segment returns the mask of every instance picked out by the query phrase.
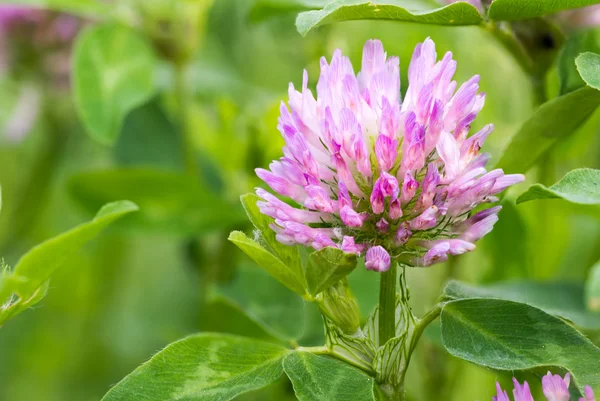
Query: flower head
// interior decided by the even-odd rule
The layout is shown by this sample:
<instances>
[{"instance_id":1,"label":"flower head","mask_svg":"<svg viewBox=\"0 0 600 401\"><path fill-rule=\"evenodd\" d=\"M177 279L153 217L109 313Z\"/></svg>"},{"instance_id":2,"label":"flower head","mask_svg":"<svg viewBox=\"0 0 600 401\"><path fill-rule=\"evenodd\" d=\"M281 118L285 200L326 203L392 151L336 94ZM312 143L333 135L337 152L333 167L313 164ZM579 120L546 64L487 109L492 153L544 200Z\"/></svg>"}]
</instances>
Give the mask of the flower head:
<instances>
[{"instance_id":1,"label":"flower head","mask_svg":"<svg viewBox=\"0 0 600 401\"><path fill-rule=\"evenodd\" d=\"M542 379L542 387L545 398L549 401L570 401L570 394L568 389L570 382L570 375L567 373L564 378L558 375L552 375L549 371ZM524 382L522 386L517 380L513 378L514 388L513 393L514 397L514 401L534 401L528 383ZM497 395L492 398L492 401L510 401L507 392L503 391L499 383L496 384ZM585 392L585 398L580 398L579 401L595 401L594 393L590 387L586 385Z\"/></svg>"},{"instance_id":2,"label":"flower head","mask_svg":"<svg viewBox=\"0 0 600 401\"><path fill-rule=\"evenodd\" d=\"M479 92L479 77L475 76L459 87L452 78L457 67L450 51L438 62L433 40L427 39L416 47L408 70L409 84L404 101L400 99L399 59L395 57L388 58L380 41L370 40L365 44L361 71L356 75L349 60L337 49L330 63L322 58L316 98L308 87L308 76L305 71L301 91L289 86L289 108L282 102L278 127L285 141L282 158L272 163L269 170L257 169L257 174L277 193L294 201L298 207L293 207L260 188L256 193L264 200L257 204L263 213L275 219L272 227L281 243L307 245L318 249L329 246L355 253L366 252L367 268L378 271L388 270L391 258L413 266L426 266L474 249L473 243L488 233L497 220L498 207L471 214L474 207L498 200L495 196L509 186L524 180L523 175L506 175L500 170L486 171L485 165L490 156L479 152L483 142L493 129L490 124L469 138L470 125L484 105L485 94Z\"/></svg>"}]
</instances>

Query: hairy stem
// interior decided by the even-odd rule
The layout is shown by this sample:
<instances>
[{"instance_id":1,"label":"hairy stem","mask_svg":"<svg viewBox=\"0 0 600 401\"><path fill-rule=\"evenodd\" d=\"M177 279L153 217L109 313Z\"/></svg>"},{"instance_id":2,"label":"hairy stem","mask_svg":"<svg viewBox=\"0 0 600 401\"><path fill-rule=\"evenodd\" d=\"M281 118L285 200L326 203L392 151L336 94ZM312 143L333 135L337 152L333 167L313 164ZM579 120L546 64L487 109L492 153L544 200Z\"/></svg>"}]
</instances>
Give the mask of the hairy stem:
<instances>
[{"instance_id":1,"label":"hairy stem","mask_svg":"<svg viewBox=\"0 0 600 401\"><path fill-rule=\"evenodd\" d=\"M380 346L385 344L387 341L395 336L395 319L396 297L397 273L397 263L392 263L389 270L381 274L380 281L379 308L379 342Z\"/></svg>"},{"instance_id":2,"label":"hairy stem","mask_svg":"<svg viewBox=\"0 0 600 401\"><path fill-rule=\"evenodd\" d=\"M301 352L308 352L317 355L326 355L335 358L359 369L368 375L373 377L376 375L374 371L365 367L365 366L355 362L351 359L347 358L346 356L335 351L326 346L317 346L309 347L295 346L294 349Z\"/></svg>"},{"instance_id":3,"label":"hairy stem","mask_svg":"<svg viewBox=\"0 0 600 401\"><path fill-rule=\"evenodd\" d=\"M412 334L411 342L411 347L409 351L409 359L425 329L430 324L436 319L440 316L442 310L443 304L439 303L435 305L435 307L422 317L417 323Z\"/></svg>"}]
</instances>

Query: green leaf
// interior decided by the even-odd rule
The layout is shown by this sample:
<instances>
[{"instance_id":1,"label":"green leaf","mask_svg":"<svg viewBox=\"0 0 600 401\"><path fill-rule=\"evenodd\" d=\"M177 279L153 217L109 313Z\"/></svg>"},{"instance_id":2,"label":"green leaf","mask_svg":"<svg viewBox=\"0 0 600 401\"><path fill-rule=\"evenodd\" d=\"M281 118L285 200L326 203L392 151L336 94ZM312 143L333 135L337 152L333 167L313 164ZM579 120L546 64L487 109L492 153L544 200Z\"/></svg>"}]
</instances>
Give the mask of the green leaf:
<instances>
[{"instance_id":1,"label":"green leaf","mask_svg":"<svg viewBox=\"0 0 600 401\"><path fill-rule=\"evenodd\" d=\"M254 226L260 231L262 239L268 247L297 277L300 282L305 282L304 271L300 254L298 247L285 245L277 241L275 232L271 229L270 225L274 223L274 219L261 213L256 203L261 200L256 194L246 194L241 197L241 200L248 217Z\"/></svg>"},{"instance_id":2,"label":"green leaf","mask_svg":"<svg viewBox=\"0 0 600 401\"><path fill-rule=\"evenodd\" d=\"M580 54L575 61L578 71L582 78L586 83L589 86L595 89L600 90L600 55L589 52L585 52L587 53Z\"/></svg>"},{"instance_id":3,"label":"green leaf","mask_svg":"<svg viewBox=\"0 0 600 401\"><path fill-rule=\"evenodd\" d=\"M356 268L357 258L355 254L348 254L339 249L329 247L313 252L309 257L306 269L306 277L309 293L314 296L325 290L338 281L352 272Z\"/></svg>"},{"instance_id":4,"label":"green leaf","mask_svg":"<svg viewBox=\"0 0 600 401\"><path fill-rule=\"evenodd\" d=\"M171 344L120 382L105 395L102 401L130 401L134 400L155 401L228 401L240 394L263 387L277 380L283 372L282 360L290 351L280 346L256 340L219 333L207 333L191 336Z\"/></svg>"},{"instance_id":5,"label":"green leaf","mask_svg":"<svg viewBox=\"0 0 600 401\"><path fill-rule=\"evenodd\" d=\"M515 135L504 152L503 156L496 167L501 168L507 173L523 173L533 166L537 160L559 140L567 137L573 133L581 124L587 120L600 104L600 92L587 86L556 98L541 105Z\"/></svg>"},{"instance_id":6,"label":"green leaf","mask_svg":"<svg viewBox=\"0 0 600 401\"><path fill-rule=\"evenodd\" d=\"M560 96L587 85L581 77L576 65L575 60L580 53L588 51L600 52L600 46L597 39L596 33L593 29L574 33L568 37L566 42L561 51L557 60L557 67L560 83Z\"/></svg>"},{"instance_id":7,"label":"green leaf","mask_svg":"<svg viewBox=\"0 0 600 401\"><path fill-rule=\"evenodd\" d=\"M571 372L578 387L588 384L596 390L600 389L600 349L571 326L559 319L529 305L509 301L493 299L466 299L447 303L443 308L441 316L441 330L444 347L454 356L489 368L509 371L553 367L563 368Z\"/></svg>"},{"instance_id":8,"label":"green leaf","mask_svg":"<svg viewBox=\"0 0 600 401\"><path fill-rule=\"evenodd\" d=\"M122 222L122 226L131 229L178 235L190 235L231 228L246 221L243 212L237 204L230 204L204 188L192 176L146 168L126 168L82 173L72 176L68 184L70 194L84 209L91 211L108 199L123 198L130 199L141 207L141 212Z\"/></svg>"},{"instance_id":9,"label":"green leaf","mask_svg":"<svg viewBox=\"0 0 600 401\"><path fill-rule=\"evenodd\" d=\"M483 21L478 9L466 2L458 2L442 7L435 7L429 2L418 0L398 0L376 1L354 0L337 0L329 3L321 10L309 11L301 13L296 20L296 25L300 34L305 35L313 29L331 23L354 20L390 20L445 25L477 25Z\"/></svg>"},{"instance_id":10,"label":"green leaf","mask_svg":"<svg viewBox=\"0 0 600 401\"><path fill-rule=\"evenodd\" d=\"M563 10L597 4L597 0L564 0L560 1L552 0L494 0L489 7L488 17L493 20L511 20L528 19L558 12Z\"/></svg>"},{"instance_id":11,"label":"green leaf","mask_svg":"<svg viewBox=\"0 0 600 401\"><path fill-rule=\"evenodd\" d=\"M180 131L171 121L164 112L157 99L154 100L131 112L125 119L122 130L114 149L115 158L119 164L128 166L135 165L154 166L174 170L182 170L184 165L182 154L182 139Z\"/></svg>"},{"instance_id":12,"label":"green leaf","mask_svg":"<svg viewBox=\"0 0 600 401\"><path fill-rule=\"evenodd\" d=\"M586 308L584 297L584 287L581 283L558 282L511 281L480 287L476 287L455 281L450 281L444 290L444 296L448 299L454 300L476 298L495 298L527 304L540 309L547 313L570 321L582 328L593 330L600 330L600 314L590 312Z\"/></svg>"},{"instance_id":13,"label":"green leaf","mask_svg":"<svg viewBox=\"0 0 600 401\"><path fill-rule=\"evenodd\" d=\"M235 231L230 234L229 239L256 262L260 266L268 272L272 276L291 290L303 296L306 292L304 284L298 277L296 273L287 266L276 256L267 250L261 245L255 241L249 238L244 233Z\"/></svg>"},{"instance_id":14,"label":"green leaf","mask_svg":"<svg viewBox=\"0 0 600 401\"><path fill-rule=\"evenodd\" d=\"M110 24L91 27L86 30L78 37L73 56L73 81L76 108L90 135L99 142L106 144L114 143L119 133L124 119L130 111L149 100L154 92L154 73L157 62L152 49L145 39L129 28L123 26Z\"/></svg>"},{"instance_id":15,"label":"green leaf","mask_svg":"<svg viewBox=\"0 0 600 401\"><path fill-rule=\"evenodd\" d=\"M591 311L596 312L595 315L600 315L600 262L597 262L592 268L589 274L586 284L585 292L587 304L588 307Z\"/></svg>"},{"instance_id":16,"label":"green leaf","mask_svg":"<svg viewBox=\"0 0 600 401\"><path fill-rule=\"evenodd\" d=\"M45 295L47 288L47 283L53 273L58 269L82 247L97 236L102 230L115 221L130 213L139 210L134 203L127 201L121 201L105 205L97 214L94 219L54 238L48 240L33 248L20 259L12 272L4 271L0 277L0 305L3 305L0 315L0 326L9 318L40 301Z\"/></svg>"},{"instance_id":17,"label":"green leaf","mask_svg":"<svg viewBox=\"0 0 600 401\"><path fill-rule=\"evenodd\" d=\"M111 13L111 6L98 0L2 0L0 4L13 4L21 6L26 5L40 7L56 11L63 12L89 18L108 17Z\"/></svg>"},{"instance_id":18,"label":"green leaf","mask_svg":"<svg viewBox=\"0 0 600 401\"><path fill-rule=\"evenodd\" d=\"M600 204L600 170L589 169L576 169L566 174L561 180L549 187L540 184L536 184L532 186L524 193L519 196L517 200L517 204L533 200L546 199L563 199L572 203L588 205L595 204Z\"/></svg>"},{"instance_id":19,"label":"green leaf","mask_svg":"<svg viewBox=\"0 0 600 401\"><path fill-rule=\"evenodd\" d=\"M264 20L275 16L289 14L295 14L299 12L304 11L319 9L325 6L330 0L257 0L254 4L250 12L250 19L256 22Z\"/></svg>"},{"instance_id":20,"label":"green leaf","mask_svg":"<svg viewBox=\"0 0 600 401\"><path fill-rule=\"evenodd\" d=\"M285 341L298 339L303 334L305 327L304 314L305 316L304 301L263 271L255 267L249 267L243 266L237 270L237 277L230 285L220 288L218 292L233 302L250 318L275 337Z\"/></svg>"},{"instance_id":21,"label":"green leaf","mask_svg":"<svg viewBox=\"0 0 600 401\"><path fill-rule=\"evenodd\" d=\"M283 365L286 373L292 382L298 401L317 401L330 400L359 401L373 401L372 387L374 379L359 370L347 364L337 360L304 352L294 352L285 358Z\"/></svg>"}]
</instances>

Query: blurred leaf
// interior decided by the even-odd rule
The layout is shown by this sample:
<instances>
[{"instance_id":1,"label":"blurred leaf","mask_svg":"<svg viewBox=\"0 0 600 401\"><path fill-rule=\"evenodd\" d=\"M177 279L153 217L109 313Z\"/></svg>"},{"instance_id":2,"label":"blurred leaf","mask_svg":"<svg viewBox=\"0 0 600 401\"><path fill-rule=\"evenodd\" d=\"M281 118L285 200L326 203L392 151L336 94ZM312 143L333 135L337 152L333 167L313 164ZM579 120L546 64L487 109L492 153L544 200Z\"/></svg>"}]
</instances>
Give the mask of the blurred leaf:
<instances>
[{"instance_id":1,"label":"blurred leaf","mask_svg":"<svg viewBox=\"0 0 600 401\"><path fill-rule=\"evenodd\" d=\"M308 290L311 295L315 296L352 272L356 268L357 258L355 254L348 254L339 249L335 248L327 247L312 253L309 257L306 269L306 278L308 286Z\"/></svg>"},{"instance_id":2,"label":"blurred leaf","mask_svg":"<svg viewBox=\"0 0 600 401\"><path fill-rule=\"evenodd\" d=\"M536 184L532 186L524 193L519 196L517 200L517 204L533 200L546 199L563 199L573 203L588 205L600 204L600 170L588 169L576 169L566 174L561 180L549 187L540 184Z\"/></svg>"},{"instance_id":3,"label":"blurred leaf","mask_svg":"<svg viewBox=\"0 0 600 401\"><path fill-rule=\"evenodd\" d=\"M497 299L467 299L450 302L444 305L441 316L442 339L445 348L454 356L489 368L508 371L533 369L540 367L561 367L570 371L578 387L588 384L596 390L600 389L600 350L579 332L565 322L529 305Z\"/></svg>"},{"instance_id":4,"label":"blurred leaf","mask_svg":"<svg viewBox=\"0 0 600 401\"><path fill-rule=\"evenodd\" d=\"M157 62L152 49L145 39L129 28L123 26L110 24L91 27L78 36L73 57L73 83L76 108L91 137L102 143L111 144L115 142L120 131L124 119L130 111L150 99L154 91L154 73Z\"/></svg>"},{"instance_id":5,"label":"blurred leaf","mask_svg":"<svg viewBox=\"0 0 600 401\"><path fill-rule=\"evenodd\" d=\"M139 210L134 203L127 201L121 201L108 204L101 208L94 219L35 247L21 258L12 272L5 270L0 277L0 305L3 305L0 315L0 326L8 319L25 309L40 301L46 293L48 281L53 273L63 265L69 258L86 244L93 239L106 227L127 214Z\"/></svg>"},{"instance_id":6,"label":"blurred leaf","mask_svg":"<svg viewBox=\"0 0 600 401\"><path fill-rule=\"evenodd\" d=\"M309 346L319 346L325 343L325 329L322 315L317 304L313 302L307 302L305 305L305 315L304 319L305 323L305 330L301 338L299 338L297 342L302 345Z\"/></svg>"},{"instance_id":7,"label":"blurred leaf","mask_svg":"<svg viewBox=\"0 0 600 401\"><path fill-rule=\"evenodd\" d=\"M495 225L493 231L481 240L485 247L492 256L490 268L483 279L487 282L491 282L509 278L522 278L527 277L528 269L530 265L530 250L528 246L529 233L528 228L514 202L506 198L502 202L502 209L499 213L499 220ZM512 252L505 252L508 248Z\"/></svg>"},{"instance_id":8,"label":"blurred leaf","mask_svg":"<svg viewBox=\"0 0 600 401\"><path fill-rule=\"evenodd\" d=\"M256 194L246 194L241 197L241 200L248 217L254 226L260 231L262 238L271 251L280 259L297 278L299 282L305 283L305 276L299 251L299 247L285 245L281 243L276 239L276 235L270 225L274 223L274 219L261 213L256 203L261 200Z\"/></svg>"},{"instance_id":9,"label":"blurred leaf","mask_svg":"<svg viewBox=\"0 0 600 401\"><path fill-rule=\"evenodd\" d=\"M237 270L237 277L230 285L221 288L218 292L236 304L250 318L275 337L285 341L299 338L303 334L305 327L304 317L305 313L303 300L260 269L251 267L243 267Z\"/></svg>"},{"instance_id":10,"label":"blurred leaf","mask_svg":"<svg viewBox=\"0 0 600 401\"><path fill-rule=\"evenodd\" d=\"M597 262L592 268L589 274L586 284L585 292L587 304L590 310L596 312L596 315L600 315L600 262Z\"/></svg>"},{"instance_id":11,"label":"blurred leaf","mask_svg":"<svg viewBox=\"0 0 600 401\"><path fill-rule=\"evenodd\" d=\"M303 11L313 10L322 8L331 0L257 0L250 11L250 19L256 22L275 16L283 14L294 14Z\"/></svg>"},{"instance_id":12,"label":"blurred leaf","mask_svg":"<svg viewBox=\"0 0 600 401\"><path fill-rule=\"evenodd\" d=\"M496 167L501 168L507 173L525 173L535 164L537 160L559 140L571 135L581 124L587 120L600 104L600 92L587 86L544 103L538 108L531 117L514 136L504 152L503 156Z\"/></svg>"},{"instance_id":13,"label":"blurred leaf","mask_svg":"<svg viewBox=\"0 0 600 401\"><path fill-rule=\"evenodd\" d=\"M540 309L547 313L570 321L581 328L593 330L600 330L600 313L594 313L587 310L584 299L584 286L578 283L566 282L548 282L516 281L500 283L482 287L476 287L455 281L450 281L444 289L444 296L452 300L476 298L494 298L527 304Z\"/></svg>"},{"instance_id":14,"label":"blurred leaf","mask_svg":"<svg viewBox=\"0 0 600 401\"><path fill-rule=\"evenodd\" d=\"M596 37L596 33L592 30L585 30L587 31L577 32L569 36L558 57L557 62L557 66L560 83L560 95L563 95L586 85L576 68L575 60L580 53L587 51L600 52L600 46Z\"/></svg>"},{"instance_id":15,"label":"blurred leaf","mask_svg":"<svg viewBox=\"0 0 600 401\"><path fill-rule=\"evenodd\" d=\"M182 155L182 140L179 130L169 119L156 98L154 100L131 112L126 118L114 149L116 161L124 165L141 165L161 167L176 170L181 170L183 166Z\"/></svg>"},{"instance_id":16,"label":"blurred leaf","mask_svg":"<svg viewBox=\"0 0 600 401\"><path fill-rule=\"evenodd\" d=\"M235 231L230 234L229 239L256 262L260 266L268 272L272 276L287 287L298 294L304 295L306 291L302 280L287 266L276 256L264 248L263 246L249 238L243 232Z\"/></svg>"},{"instance_id":17,"label":"blurred leaf","mask_svg":"<svg viewBox=\"0 0 600 401\"><path fill-rule=\"evenodd\" d=\"M248 317L246 313L235 303L229 299L216 294L208 303L206 303L200 312L200 329L204 332L218 332L244 336L272 342L279 342L280 340L274 337L269 333L260 325ZM222 318L227 315L226 319Z\"/></svg>"},{"instance_id":18,"label":"blurred leaf","mask_svg":"<svg viewBox=\"0 0 600 401\"><path fill-rule=\"evenodd\" d=\"M562 10L587 6L593 4L597 4L597 0L563 0L559 1L553 0L494 0L489 7L488 17L493 20L511 20L528 19L555 13Z\"/></svg>"},{"instance_id":19,"label":"blurred leaf","mask_svg":"<svg viewBox=\"0 0 600 401\"><path fill-rule=\"evenodd\" d=\"M111 13L111 6L99 0L2 0L0 4L13 4L21 6L33 6L40 7L56 11L63 12L89 18L108 17Z\"/></svg>"},{"instance_id":20,"label":"blurred leaf","mask_svg":"<svg viewBox=\"0 0 600 401\"><path fill-rule=\"evenodd\" d=\"M565 35L553 22L543 18L537 18L524 21L515 21L510 24L511 31L519 45L524 51L525 58L529 61L525 63L533 80L543 81L548 71L555 63L561 48L565 41ZM545 101L545 95L546 89L542 85L538 88L543 94L543 100L540 92L538 100Z\"/></svg>"},{"instance_id":21,"label":"blurred leaf","mask_svg":"<svg viewBox=\"0 0 600 401\"><path fill-rule=\"evenodd\" d=\"M292 382L298 401L317 401L330 400L359 401L373 401L373 378L346 363L333 359L304 352L294 352L285 358L283 364L285 372Z\"/></svg>"},{"instance_id":22,"label":"blurred leaf","mask_svg":"<svg viewBox=\"0 0 600 401\"><path fill-rule=\"evenodd\" d=\"M377 1L351 0L340 0L330 2L321 10L303 12L297 17L296 24L299 33L305 35L313 29L323 25L344 21L372 19L389 20L445 25L476 25L482 23L482 18L477 8L466 2L460 2L437 8L431 5L432 3L420 0L397 0Z\"/></svg>"},{"instance_id":23,"label":"blurred leaf","mask_svg":"<svg viewBox=\"0 0 600 401\"><path fill-rule=\"evenodd\" d=\"M230 204L205 189L191 176L158 170L141 168L129 168L79 173L70 178L68 185L70 194L87 212L96 209L98 204L104 203L108 199L129 198L140 206L142 212L123 221L122 225L127 228L155 232L163 234L184 235L196 234L234 227L245 220L243 212L239 206Z\"/></svg>"},{"instance_id":24,"label":"blurred leaf","mask_svg":"<svg viewBox=\"0 0 600 401\"><path fill-rule=\"evenodd\" d=\"M159 401L191 400L198 401L228 401L240 394L263 387L277 380L283 372L282 361L289 351L282 347L261 341L223 334L207 333L191 336L171 344L122 380L105 395L102 401L130 401L134 400Z\"/></svg>"},{"instance_id":25,"label":"blurred leaf","mask_svg":"<svg viewBox=\"0 0 600 401\"><path fill-rule=\"evenodd\" d=\"M575 61L578 71L582 78L587 84L589 86L595 89L600 90L600 55L589 52L580 54Z\"/></svg>"}]
</instances>

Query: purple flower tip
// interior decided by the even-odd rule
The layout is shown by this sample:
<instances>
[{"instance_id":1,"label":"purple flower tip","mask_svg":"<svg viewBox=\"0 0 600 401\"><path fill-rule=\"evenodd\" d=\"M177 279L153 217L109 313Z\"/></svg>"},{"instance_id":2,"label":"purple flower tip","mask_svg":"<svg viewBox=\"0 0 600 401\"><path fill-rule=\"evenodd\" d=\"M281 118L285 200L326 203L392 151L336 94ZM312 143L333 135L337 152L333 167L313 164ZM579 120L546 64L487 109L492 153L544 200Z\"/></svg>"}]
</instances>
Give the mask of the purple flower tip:
<instances>
[{"instance_id":1,"label":"purple flower tip","mask_svg":"<svg viewBox=\"0 0 600 401\"><path fill-rule=\"evenodd\" d=\"M380 246L370 247L366 254L365 263L367 270L371 270L379 272L383 272L388 270L390 266L390 256L384 248Z\"/></svg>"},{"instance_id":2,"label":"purple flower tip","mask_svg":"<svg viewBox=\"0 0 600 401\"><path fill-rule=\"evenodd\" d=\"M546 400L551 401L570 401L570 396L569 392L570 376L567 372L564 378L558 375L553 375L549 371L542 379L542 387ZM514 391L513 389L514 401L534 401L528 383L524 381L523 386L513 377ZM502 390L498 382L496 385L497 396L492 397L492 401L510 401L507 392ZM580 398L579 401L595 401L595 396L590 386L586 386L585 391L585 398Z\"/></svg>"}]
</instances>

